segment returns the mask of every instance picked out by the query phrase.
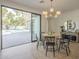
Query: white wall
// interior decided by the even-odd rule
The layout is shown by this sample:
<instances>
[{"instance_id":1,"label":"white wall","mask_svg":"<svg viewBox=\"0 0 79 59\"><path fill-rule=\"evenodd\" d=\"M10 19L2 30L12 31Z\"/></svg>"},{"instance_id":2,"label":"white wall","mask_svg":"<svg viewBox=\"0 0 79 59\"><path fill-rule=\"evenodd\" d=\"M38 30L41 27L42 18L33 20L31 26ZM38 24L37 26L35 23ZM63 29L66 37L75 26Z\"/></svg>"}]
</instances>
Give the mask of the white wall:
<instances>
[{"instance_id":1,"label":"white wall","mask_svg":"<svg viewBox=\"0 0 79 59\"><path fill-rule=\"evenodd\" d=\"M48 21L48 31L51 32L56 32L57 30L56 31L57 27L56 29L57 25L57 19L53 18L49 18Z\"/></svg>"},{"instance_id":2,"label":"white wall","mask_svg":"<svg viewBox=\"0 0 79 59\"><path fill-rule=\"evenodd\" d=\"M48 21L42 14L41 26L42 33L43 32L48 32Z\"/></svg>"},{"instance_id":3,"label":"white wall","mask_svg":"<svg viewBox=\"0 0 79 59\"><path fill-rule=\"evenodd\" d=\"M56 19L55 18L51 20L49 20L49 27L50 31L57 31L55 32L60 31L60 26L62 26L63 25L65 21L69 20L73 20L76 24L76 28L79 29L79 9L78 9L64 13Z\"/></svg>"},{"instance_id":4,"label":"white wall","mask_svg":"<svg viewBox=\"0 0 79 59\"><path fill-rule=\"evenodd\" d=\"M40 12L34 9L24 5L22 5L18 3L13 2L8 0L2 0L2 4L6 6L14 8L23 10L31 12L40 14Z\"/></svg>"}]
</instances>

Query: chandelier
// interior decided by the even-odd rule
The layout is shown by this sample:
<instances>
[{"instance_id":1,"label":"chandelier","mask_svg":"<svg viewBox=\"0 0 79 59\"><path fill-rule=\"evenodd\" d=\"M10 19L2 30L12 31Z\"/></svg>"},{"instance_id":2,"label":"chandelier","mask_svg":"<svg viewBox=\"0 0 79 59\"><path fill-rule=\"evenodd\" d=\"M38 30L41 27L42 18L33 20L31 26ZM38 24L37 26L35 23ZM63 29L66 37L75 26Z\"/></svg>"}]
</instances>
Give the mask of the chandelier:
<instances>
[{"instance_id":1,"label":"chandelier","mask_svg":"<svg viewBox=\"0 0 79 59\"><path fill-rule=\"evenodd\" d=\"M52 5L53 0L50 0L51 4L51 8L47 11L48 10L44 10L42 13L46 18L50 17L54 17L57 18L61 13L61 12L54 9ZM45 1L40 1L43 2Z\"/></svg>"}]
</instances>

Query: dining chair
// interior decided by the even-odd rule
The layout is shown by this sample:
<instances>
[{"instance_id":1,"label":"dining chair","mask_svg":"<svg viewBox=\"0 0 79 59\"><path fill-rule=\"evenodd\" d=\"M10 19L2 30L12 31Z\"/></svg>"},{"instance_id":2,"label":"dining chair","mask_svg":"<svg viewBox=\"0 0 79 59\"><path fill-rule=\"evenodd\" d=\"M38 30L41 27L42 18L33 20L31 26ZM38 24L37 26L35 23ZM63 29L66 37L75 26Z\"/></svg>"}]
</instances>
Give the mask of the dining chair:
<instances>
[{"instance_id":1,"label":"dining chair","mask_svg":"<svg viewBox=\"0 0 79 59\"><path fill-rule=\"evenodd\" d=\"M47 53L50 45L50 47L53 47L53 56L55 56L55 40L54 42L55 38L56 37L45 37L46 39L46 55L47 57Z\"/></svg>"},{"instance_id":2,"label":"dining chair","mask_svg":"<svg viewBox=\"0 0 79 59\"><path fill-rule=\"evenodd\" d=\"M40 41L39 43L40 40L38 38L37 34L36 34L37 46L37 50L39 45Z\"/></svg>"},{"instance_id":3,"label":"dining chair","mask_svg":"<svg viewBox=\"0 0 79 59\"><path fill-rule=\"evenodd\" d=\"M70 46L69 48L70 44L70 41L71 37L69 36L67 36L64 34L61 35L62 39L61 37L59 47L58 51L60 52L61 49L65 49L67 56L69 55L70 51Z\"/></svg>"},{"instance_id":4,"label":"dining chair","mask_svg":"<svg viewBox=\"0 0 79 59\"><path fill-rule=\"evenodd\" d=\"M42 32L41 35L41 40L44 50L45 48L45 39L43 35L44 34L46 33L44 32Z\"/></svg>"}]
</instances>

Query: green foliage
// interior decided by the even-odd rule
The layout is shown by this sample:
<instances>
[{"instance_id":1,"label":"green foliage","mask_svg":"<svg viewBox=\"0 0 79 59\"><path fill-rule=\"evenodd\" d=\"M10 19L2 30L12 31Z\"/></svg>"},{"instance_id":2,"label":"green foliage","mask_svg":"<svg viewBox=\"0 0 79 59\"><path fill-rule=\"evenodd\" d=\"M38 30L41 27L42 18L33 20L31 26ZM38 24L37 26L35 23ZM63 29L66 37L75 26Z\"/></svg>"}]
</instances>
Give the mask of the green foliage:
<instances>
[{"instance_id":1,"label":"green foliage","mask_svg":"<svg viewBox=\"0 0 79 59\"><path fill-rule=\"evenodd\" d=\"M2 7L2 16L6 16L5 15L8 11L6 8Z\"/></svg>"},{"instance_id":2,"label":"green foliage","mask_svg":"<svg viewBox=\"0 0 79 59\"><path fill-rule=\"evenodd\" d=\"M17 26L26 26L26 19L23 17L24 13L20 11L17 11L17 10L13 10L13 12L9 11L7 8L2 8L2 15L3 17L2 18L3 18L3 24L6 27L6 29L9 29L11 26L15 26L15 29ZM14 13L13 12L14 12Z\"/></svg>"}]
</instances>

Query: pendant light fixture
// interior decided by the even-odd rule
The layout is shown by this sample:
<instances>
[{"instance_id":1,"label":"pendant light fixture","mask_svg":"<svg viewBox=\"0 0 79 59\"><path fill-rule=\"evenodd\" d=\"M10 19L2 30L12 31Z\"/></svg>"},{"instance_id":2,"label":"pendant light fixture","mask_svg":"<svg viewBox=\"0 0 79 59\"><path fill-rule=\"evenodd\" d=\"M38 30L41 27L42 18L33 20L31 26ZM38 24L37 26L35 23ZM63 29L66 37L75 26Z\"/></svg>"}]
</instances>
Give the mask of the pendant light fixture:
<instances>
[{"instance_id":1,"label":"pendant light fixture","mask_svg":"<svg viewBox=\"0 0 79 59\"><path fill-rule=\"evenodd\" d=\"M42 12L43 14L46 18L49 17L53 17L57 18L61 13L61 12L54 9L52 5L53 0L50 0L51 4L51 6L49 10L47 10L49 11L45 10Z\"/></svg>"}]
</instances>

